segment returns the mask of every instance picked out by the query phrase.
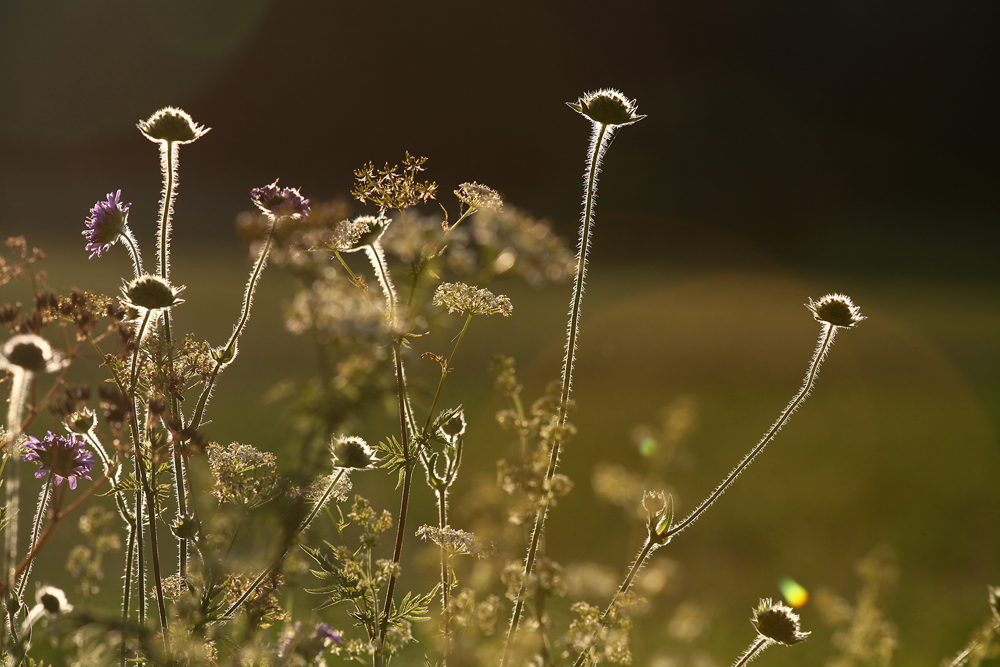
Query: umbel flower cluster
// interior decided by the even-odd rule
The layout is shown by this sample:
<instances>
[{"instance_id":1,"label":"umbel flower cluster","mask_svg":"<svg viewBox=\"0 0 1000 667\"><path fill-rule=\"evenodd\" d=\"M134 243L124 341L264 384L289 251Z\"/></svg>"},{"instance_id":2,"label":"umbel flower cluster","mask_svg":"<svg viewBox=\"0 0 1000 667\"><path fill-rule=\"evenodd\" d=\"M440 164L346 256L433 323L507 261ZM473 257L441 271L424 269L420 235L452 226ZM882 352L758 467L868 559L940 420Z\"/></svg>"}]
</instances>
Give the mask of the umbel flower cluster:
<instances>
[{"instance_id":1,"label":"umbel flower cluster","mask_svg":"<svg viewBox=\"0 0 1000 667\"><path fill-rule=\"evenodd\" d=\"M407 153L399 165L364 165L354 172L353 200L314 201L277 181L251 189L238 227L251 244L251 265L243 292L232 294L232 307L211 313L233 325L229 336L213 341L180 329L179 309L192 308L171 278L173 215L181 153L209 132L180 109L167 106L137 125L159 151L162 191L158 211L137 211L112 184L83 219L84 250L97 262L123 247L132 265L118 296L51 292L36 265L44 256L18 237L7 243L15 261L0 261L0 284L19 280L32 299L0 306L0 371L10 407L0 437L3 454L3 547L0 588L4 604L0 656L5 665L36 665L53 655L67 664L170 665L416 665L585 665L632 662L631 629L667 576L659 552L694 525L764 450L811 393L836 336L865 320L850 298L836 292L805 304L819 325L818 341L799 390L733 470L684 517L662 479L622 471L597 474L635 528L637 552L620 579L592 563L559 564L545 524L574 484L559 466L564 458L587 456L569 446L577 433L572 411L606 409L572 395L590 250L595 238L598 177L613 135L643 119L633 99L604 88L569 104L591 126L576 254L543 222L508 204L497 190L472 180L445 189L426 179L428 159ZM497 277L519 276L534 285L572 280L562 369L538 400L529 401L512 358L498 357L492 370L506 407L496 417L511 444L493 469L468 471L488 454L470 403L482 395L482 381L464 355L463 343L502 318L515 318L513 300L488 284ZM312 357L313 377L284 382L270 394L287 409L278 441L251 443L222 438L233 416L212 411L215 392L234 389L226 374L237 363L269 363L238 355L268 262L295 277L285 324L302 343L291 351ZM792 607L766 598L752 612L752 643L734 664L742 666L773 645L794 646L807 638ZM990 654L1000 622L993 588L989 632L977 636L954 665ZM65 562L75 584L65 592L51 585L62 541L76 540ZM155 260L144 255L130 226L154 218ZM666 421L676 442L692 422L690 403L679 403ZM393 512L352 491L355 483L383 505L391 494ZM859 603L856 617L875 618L874 610ZM53 416L52 430L38 431L46 415ZM84 375L100 389L70 382ZM712 660L734 659L716 649ZM601 531L592 521L579 530ZM414 508L422 497L434 506Z\"/></svg>"}]
</instances>

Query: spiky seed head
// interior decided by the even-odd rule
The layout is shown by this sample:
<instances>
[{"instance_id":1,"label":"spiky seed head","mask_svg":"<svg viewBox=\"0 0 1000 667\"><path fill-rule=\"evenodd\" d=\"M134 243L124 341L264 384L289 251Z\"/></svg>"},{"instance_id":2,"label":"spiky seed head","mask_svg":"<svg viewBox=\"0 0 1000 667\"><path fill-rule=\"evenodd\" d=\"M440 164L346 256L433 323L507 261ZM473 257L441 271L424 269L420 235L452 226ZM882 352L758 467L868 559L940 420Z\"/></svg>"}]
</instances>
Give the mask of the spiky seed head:
<instances>
[{"instance_id":1,"label":"spiky seed head","mask_svg":"<svg viewBox=\"0 0 1000 667\"><path fill-rule=\"evenodd\" d=\"M817 321L825 322L837 327L852 328L865 318L849 297L839 293L831 293L815 301L810 298L806 306L810 310Z\"/></svg>"},{"instance_id":2,"label":"spiky seed head","mask_svg":"<svg viewBox=\"0 0 1000 667\"><path fill-rule=\"evenodd\" d=\"M139 122L137 126L148 139L155 142L165 142L181 144L191 143L207 133L209 129L195 123L189 114L178 108L166 107L157 111L147 119Z\"/></svg>"},{"instance_id":3,"label":"spiky seed head","mask_svg":"<svg viewBox=\"0 0 1000 667\"><path fill-rule=\"evenodd\" d=\"M15 371L25 371L33 373L53 372L64 367L66 362L62 354L52 348L46 340L34 334L21 334L13 337L5 343L0 354L0 368Z\"/></svg>"},{"instance_id":4,"label":"spiky seed head","mask_svg":"<svg viewBox=\"0 0 1000 667\"><path fill-rule=\"evenodd\" d=\"M72 611L73 607L68 602L64 592L62 590L52 586L41 586L36 593L36 602L51 616L55 616Z\"/></svg>"},{"instance_id":5,"label":"spiky seed head","mask_svg":"<svg viewBox=\"0 0 1000 667\"><path fill-rule=\"evenodd\" d=\"M366 469L373 469L377 462L375 453L362 438L352 436L339 436L334 439L331 445L331 450L334 457L334 466L341 468Z\"/></svg>"},{"instance_id":6,"label":"spiky seed head","mask_svg":"<svg viewBox=\"0 0 1000 667\"><path fill-rule=\"evenodd\" d=\"M88 408L72 413L65 418L65 423L68 428L75 433L82 434L86 434L92 429L96 422L96 413Z\"/></svg>"},{"instance_id":7,"label":"spiky seed head","mask_svg":"<svg viewBox=\"0 0 1000 667\"><path fill-rule=\"evenodd\" d=\"M769 598L760 600L758 607L754 609L751 621L760 636L785 645L793 645L804 641L810 633L800 631L800 620L798 615L789 607L779 602L774 602Z\"/></svg>"},{"instance_id":8,"label":"spiky seed head","mask_svg":"<svg viewBox=\"0 0 1000 667\"><path fill-rule=\"evenodd\" d=\"M569 107L582 114L593 122L607 126L622 126L635 123L645 117L636 113L636 102L628 98L618 91L610 88L596 91L585 94L575 103L568 103Z\"/></svg>"},{"instance_id":9,"label":"spiky seed head","mask_svg":"<svg viewBox=\"0 0 1000 667\"><path fill-rule=\"evenodd\" d=\"M184 287L173 289L168 282L159 277L146 274L135 279L123 287L123 292L127 305L142 309L153 310L167 308L184 302L176 297Z\"/></svg>"}]
</instances>

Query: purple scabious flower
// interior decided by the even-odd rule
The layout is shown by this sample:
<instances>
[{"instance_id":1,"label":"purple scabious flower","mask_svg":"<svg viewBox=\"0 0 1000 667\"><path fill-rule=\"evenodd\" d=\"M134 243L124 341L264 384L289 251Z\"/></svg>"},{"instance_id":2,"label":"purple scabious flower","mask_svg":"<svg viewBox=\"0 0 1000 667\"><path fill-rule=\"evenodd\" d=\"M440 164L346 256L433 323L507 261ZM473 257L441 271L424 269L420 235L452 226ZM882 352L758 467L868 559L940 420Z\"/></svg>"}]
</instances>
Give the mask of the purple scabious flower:
<instances>
[{"instance_id":1,"label":"purple scabious flower","mask_svg":"<svg viewBox=\"0 0 1000 667\"><path fill-rule=\"evenodd\" d=\"M122 235L127 224L127 217L131 203L122 204L120 200L121 190L107 195L107 201L99 201L94 205L86 222L87 229L82 232L88 242L85 249L92 252L89 258L101 257L103 252L107 251Z\"/></svg>"},{"instance_id":2,"label":"purple scabious flower","mask_svg":"<svg viewBox=\"0 0 1000 667\"><path fill-rule=\"evenodd\" d=\"M317 638L328 641L335 644L341 644L343 641L343 636L341 632L332 628L331 626L325 623L321 622L314 628L314 634Z\"/></svg>"},{"instance_id":3,"label":"purple scabious flower","mask_svg":"<svg viewBox=\"0 0 1000 667\"><path fill-rule=\"evenodd\" d=\"M36 462L42 467L34 473L36 478L41 478L50 473L53 475L55 485L59 485L65 478L71 489L76 489L77 478L92 479L89 475L94 466L93 453L86 449L86 442L76 434L65 436L56 436L50 430L42 441L30 435L23 446L27 451L22 460Z\"/></svg>"},{"instance_id":4,"label":"purple scabious flower","mask_svg":"<svg viewBox=\"0 0 1000 667\"><path fill-rule=\"evenodd\" d=\"M284 217L295 218L304 218L310 214L309 199L304 199L296 188L279 188L277 179L272 184L259 188L254 188L251 192L251 200L260 210L276 218Z\"/></svg>"}]
</instances>

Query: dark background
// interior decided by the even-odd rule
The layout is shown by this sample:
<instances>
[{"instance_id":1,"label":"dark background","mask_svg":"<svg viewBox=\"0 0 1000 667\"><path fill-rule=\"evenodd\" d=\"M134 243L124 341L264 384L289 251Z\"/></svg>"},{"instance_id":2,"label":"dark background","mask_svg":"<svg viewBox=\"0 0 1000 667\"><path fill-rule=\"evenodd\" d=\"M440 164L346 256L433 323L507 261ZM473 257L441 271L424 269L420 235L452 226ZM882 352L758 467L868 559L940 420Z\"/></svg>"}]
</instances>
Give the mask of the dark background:
<instances>
[{"instance_id":1,"label":"dark background","mask_svg":"<svg viewBox=\"0 0 1000 667\"><path fill-rule=\"evenodd\" d=\"M635 98L647 118L608 154L616 173L602 194L601 207L628 221L604 239L603 257L676 251L679 239L713 229L794 265L990 274L997 240L999 5L993 2L422 2L367 2L228 0L220 2L4 2L0 8L0 227L26 224L50 234L75 229L98 193L123 188L125 200L141 204L133 215L152 215L157 184L146 176L152 156L133 125L163 105L180 106L213 130L212 138L184 151L185 219L177 222L184 234L225 240L250 188L278 178L321 200L346 191L358 165L399 161L405 150L431 158L429 176L448 188L465 179L488 183L534 215L551 217L568 234L575 228L576 200L564 195L578 183L587 126L562 104L589 90L612 85Z\"/></svg>"},{"instance_id":2,"label":"dark background","mask_svg":"<svg viewBox=\"0 0 1000 667\"><path fill-rule=\"evenodd\" d=\"M635 552L634 535L618 510L595 502L589 476L596 461L644 470L629 433L636 423L656 423L660 408L680 396L695 396L699 414L686 465L670 470L669 483L685 513L736 463L798 387L817 329L800 303L836 289L852 294L870 320L839 338L814 396L729 494L661 557L679 567L679 582L636 627L636 664L699 665L668 660L688 650L668 629L681 599L703 605L712 623L690 648L726 665L750 640L749 607L789 574L812 591L829 585L851 600L859 585L852 564L879 543L897 551L901 579L888 611L901 627L897 666L931 664L956 653L985 612L985 584L1000 584L1000 446L1000 289L997 281L999 4L994 2L469 2L126 2L0 2L0 235L20 233L49 251L53 285L113 293L129 265L122 252L86 263L80 230L93 202L120 187L147 258L152 249L159 185L157 151L133 126L164 105L180 106L213 131L182 150L175 233L177 281L188 286L178 325L217 344L228 336L246 275L243 247L233 234L236 213L249 207L249 190L278 178L317 201L344 195L363 162L398 163L405 151L429 157L427 176L441 184L442 202L454 213L453 187L475 179L575 239L588 126L563 104L590 90L613 85L635 99L647 119L620 132L605 161L576 387L580 432L562 467L578 484L547 526L552 555L565 563L591 557L617 573ZM494 351L517 355L530 401L559 370L568 287L539 292L504 283L516 306L514 319L474 325L449 401L464 400L479 453L470 453L465 488L491 484L494 462L509 443L490 420L500 403L483 371ZM278 305L291 294L290 280L269 268L235 367L220 381L209 437L238 440L281 453L280 408L259 401L279 378L313 373L311 356L282 328ZM820 664L835 651L813 604L802 610L812 641L762 657L774 664ZM379 506L392 507L397 497L385 483L366 491ZM417 493L413 525L434 519L430 503ZM425 343L441 354L454 331ZM388 422L360 436L384 438Z\"/></svg>"}]
</instances>

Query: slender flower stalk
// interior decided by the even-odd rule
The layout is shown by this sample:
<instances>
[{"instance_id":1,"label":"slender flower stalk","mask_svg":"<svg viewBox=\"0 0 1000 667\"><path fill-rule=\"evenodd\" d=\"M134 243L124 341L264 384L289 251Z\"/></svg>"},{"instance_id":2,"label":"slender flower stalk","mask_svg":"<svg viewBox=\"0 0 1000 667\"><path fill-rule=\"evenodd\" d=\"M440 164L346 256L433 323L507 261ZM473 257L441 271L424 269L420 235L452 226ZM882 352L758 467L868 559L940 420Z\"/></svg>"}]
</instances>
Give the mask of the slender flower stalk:
<instances>
[{"instance_id":1,"label":"slender flower stalk","mask_svg":"<svg viewBox=\"0 0 1000 667\"><path fill-rule=\"evenodd\" d=\"M644 116L636 114L636 103L615 90L605 89L584 96L569 106L589 119L593 127L584 176L585 195L577 257L577 267L570 307L558 418L558 426L565 426L578 341L580 316L588 261L588 254L591 244L599 174L605 152L616 129L640 121ZM543 499L537 513L524 564L521 587L514 606L501 663L505 667L509 662L524 603L524 588L533 567L549 504L547 499ZM559 461L560 445L557 441L552 447L545 481L551 482Z\"/></svg>"},{"instance_id":2,"label":"slender flower stalk","mask_svg":"<svg viewBox=\"0 0 1000 667\"><path fill-rule=\"evenodd\" d=\"M803 642L808 636L810 632L800 632L800 619L791 608L781 603L776 603L768 599L762 599L752 613L751 621L757 632L757 636L750 645L735 662L733 667L742 667L750 662L766 649L777 644L790 646Z\"/></svg>"}]
</instances>

